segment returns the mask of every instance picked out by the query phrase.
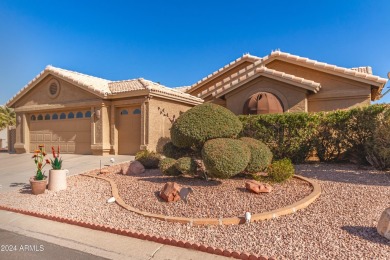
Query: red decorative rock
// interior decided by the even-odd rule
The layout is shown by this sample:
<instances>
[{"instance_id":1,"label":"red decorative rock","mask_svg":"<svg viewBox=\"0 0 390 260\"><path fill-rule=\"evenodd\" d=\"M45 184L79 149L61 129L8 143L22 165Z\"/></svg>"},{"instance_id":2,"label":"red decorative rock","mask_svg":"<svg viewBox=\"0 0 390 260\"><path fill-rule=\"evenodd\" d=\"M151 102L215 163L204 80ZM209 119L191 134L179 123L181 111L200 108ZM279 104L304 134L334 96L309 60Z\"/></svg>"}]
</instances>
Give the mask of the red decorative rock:
<instances>
[{"instance_id":1,"label":"red decorative rock","mask_svg":"<svg viewBox=\"0 0 390 260\"><path fill-rule=\"evenodd\" d=\"M257 194L262 193L268 193L272 191L272 186L266 183L262 183L254 180L250 180L246 182L245 181L245 186L247 190L253 192Z\"/></svg>"},{"instance_id":2,"label":"red decorative rock","mask_svg":"<svg viewBox=\"0 0 390 260\"><path fill-rule=\"evenodd\" d=\"M180 185L174 182L167 182L162 189L159 195L160 195L161 198L168 202L172 202L180 200L180 195L179 193L181 189Z\"/></svg>"}]
</instances>

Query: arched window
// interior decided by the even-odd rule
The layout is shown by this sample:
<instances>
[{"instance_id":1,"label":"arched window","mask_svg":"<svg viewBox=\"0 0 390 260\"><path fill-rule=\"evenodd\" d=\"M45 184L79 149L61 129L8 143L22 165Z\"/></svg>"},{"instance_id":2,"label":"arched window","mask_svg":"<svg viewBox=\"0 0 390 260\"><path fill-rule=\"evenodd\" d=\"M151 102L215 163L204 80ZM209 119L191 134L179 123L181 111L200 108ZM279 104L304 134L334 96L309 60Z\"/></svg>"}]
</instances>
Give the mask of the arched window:
<instances>
[{"instance_id":1,"label":"arched window","mask_svg":"<svg viewBox=\"0 0 390 260\"><path fill-rule=\"evenodd\" d=\"M283 107L281 103L278 98L274 94L266 92L258 92L250 97L245 103L243 109L243 114L247 115L250 114L264 114L283 113Z\"/></svg>"},{"instance_id":2,"label":"arched window","mask_svg":"<svg viewBox=\"0 0 390 260\"><path fill-rule=\"evenodd\" d=\"M58 118L58 114L54 113L52 116L52 120L57 120Z\"/></svg>"},{"instance_id":3,"label":"arched window","mask_svg":"<svg viewBox=\"0 0 390 260\"><path fill-rule=\"evenodd\" d=\"M66 114L65 113L61 113L60 115L60 119L66 119Z\"/></svg>"},{"instance_id":4,"label":"arched window","mask_svg":"<svg viewBox=\"0 0 390 260\"><path fill-rule=\"evenodd\" d=\"M76 114L76 118L83 118L83 113L81 112L77 112Z\"/></svg>"},{"instance_id":5,"label":"arched window","mask_svg":"<svg viewBox=\"0 0 390 260\"><path fill-rule=\"evenodd\" d=\"M128 115L128 110L124 109L119 113L122 115Z\"/></svg>"},{"instance_id":6,"label":"arched window","mask_svg":"<svg viewBox=\"0 0 390 260\"><path fill-rule=\"evenodd\" d=\"M87 118L90 118L91 116L91 111L87 111L85 114L86 119Z\"/></svg>"},{"instance_id":7,"label":"arched window","mask_svg":"<svg viewBox=\"0 0 390 260\"><path fill-rule=\"evenodd\" d=\"M37 120L43 120L43 118L42 114L39 114L37 118Z\"/></svg>"},{"instance_id":8,"label":"arched window","mask_svg":"<svg viewBox=\"0 0 390 260\"><path fill-rule=\"evenodd\" d=\"M50 120L51 117L50 114L46 114L45 116L45 120Z\"/></svg>"},{"instance_id":9,"label":"arched window","mask_svg":"<svg viewBox=\"0 0 390 260\"><path fill-rule=\"evenodd\" d=\"M32 115L31 118L32 121L35 121L36 120L36 116L34 115Z\"/></svg>"},{"instance_id":10,"label":"arched window","mask_svg":"<svg viewBox=\"0 0 390 260\"><path fill-rule=\"evenodd\" d=\"M73 119L74 118L74 114L75 113L71 112L69 113L68 114L68 119Z\"/></svg>"},{"instance_id":11,"label":"arched window","mask_svg":"<svg viewBox=\"0 0 390 260\"><path fill-rule=\"evenodd\" d=\"M134 115L139 114L141 114L141 110L139 109L135 109L133 112Z\"/></svg>"}]
</instances>

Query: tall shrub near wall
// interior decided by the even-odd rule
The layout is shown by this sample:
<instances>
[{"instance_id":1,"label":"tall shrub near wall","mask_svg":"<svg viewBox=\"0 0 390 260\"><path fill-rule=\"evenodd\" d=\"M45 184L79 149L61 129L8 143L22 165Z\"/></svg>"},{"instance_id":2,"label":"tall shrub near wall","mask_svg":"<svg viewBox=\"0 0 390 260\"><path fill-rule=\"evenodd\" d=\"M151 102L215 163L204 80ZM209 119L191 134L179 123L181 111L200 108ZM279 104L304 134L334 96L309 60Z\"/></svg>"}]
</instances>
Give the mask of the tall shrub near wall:
<instances>
[{"instance_id":1,"label":"tall shrub near wall","mask_svg":"<svg viewBox=\"0 0 390 260\"><path fill-rule=\"evenodd\" d=\"M267 115L244 116L240 116L244 128L241 135L255 138L260 140L267 144L271 149L276 159L280 159L286 157L291 159L295 162L302 162L311 150L316 151L318 156L321 161L337 161L349 159L353 162L360 163L365 163L368 155L373 154L372 147L379 147L380 139L373 136L378 126L383 127L383 118L385 113L390 113L390 105L372 105L366 107L356 108L348 110L341 110L328 112L312 113L291 113Z\"/></svg>"},{"instance_id":2,"label":"tall shrub near wall","mask_svg":"<svg viewBox=\"0 0 390 260\"><path fill-rule=\"evenodd\" d=\"M251 137L262 141L271 149L275 159L289 158L296 163L303 162L307 157L314 146L314 140L317 135L317 127L319 123L318 115L305 113L286 113L282 114L252 115L239 117L243 124L243 131L241 132L241 136Z\"/></svg>"}]
</instances>

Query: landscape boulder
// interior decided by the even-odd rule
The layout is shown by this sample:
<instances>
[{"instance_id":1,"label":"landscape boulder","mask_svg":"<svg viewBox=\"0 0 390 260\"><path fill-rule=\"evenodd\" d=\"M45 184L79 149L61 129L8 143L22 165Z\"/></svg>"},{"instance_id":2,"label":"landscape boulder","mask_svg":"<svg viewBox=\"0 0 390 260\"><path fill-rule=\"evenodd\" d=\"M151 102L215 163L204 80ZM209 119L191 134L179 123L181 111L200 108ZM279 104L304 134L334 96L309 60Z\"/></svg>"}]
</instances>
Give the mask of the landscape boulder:
<instances>
[{"instance_id":1,"label":"landscape boulder","mask_svg":"<svg viewBox=\"0 0 390 260\"><path fill-rule=\"evenodd\" d=\"M261 193L268 193L272 191L272 186L266 183L262 183L254 180L250 180L250 181L245 182L245 186L248 191L258 194Z\"/></svg>"},{"instance_id":2,"label":"landscape boulder","mask_svg":"<svg viewBox=\"0 0 390 260\"><path fill-rule=\"evenodd\" d=\"M167 182L162 189L159 194L161 198L167 202L174 202L180 200L180 194L181 186L174 182Z\"/></svg>"},{"instance_id":3,"label":"landscape boulder","mask_svg":"<svg viewBox=\"0 0 390 260\"><path fill-rule=\"evenodd\" d=\"M145 167L138 161L133 161L130 163L126 163L121 166L121 170L122 174L127 175L135 174L135 175L143 173L145 171Z\"/></svg>"},{"instance_id":4,"label":"landscape boulder","mask_svg":"<svg viewBox=\"0 0 390 260\"><path fill-rule=\"evenodd\" d=\"M378 222L377 228L377 232L381 235L390 240L390 206L389 208L385 209L380 218Z\"/></svg>"}]
</instances>

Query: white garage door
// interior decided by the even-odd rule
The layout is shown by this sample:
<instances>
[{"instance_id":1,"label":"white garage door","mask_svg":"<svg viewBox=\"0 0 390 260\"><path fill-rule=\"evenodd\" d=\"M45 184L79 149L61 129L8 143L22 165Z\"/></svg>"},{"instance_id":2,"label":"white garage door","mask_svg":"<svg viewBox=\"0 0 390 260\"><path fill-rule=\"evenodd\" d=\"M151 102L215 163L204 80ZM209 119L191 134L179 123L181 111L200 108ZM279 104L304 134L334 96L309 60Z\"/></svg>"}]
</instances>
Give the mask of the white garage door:
<instances>
[{"instance_id":1,"label":"white garage door","mask_svg":"<svg viewBox=\"0 0 390 260\"><path fill-rule=\"evenodd\" d=\"M46 152L50 153L52 145L56 148L60 146L61 153L91 154L91 111L69 111L65 112L59 112L36 114L30 114L30 152L33 152L41 144L45 145Z\"/></svg>"}]
</instances>

